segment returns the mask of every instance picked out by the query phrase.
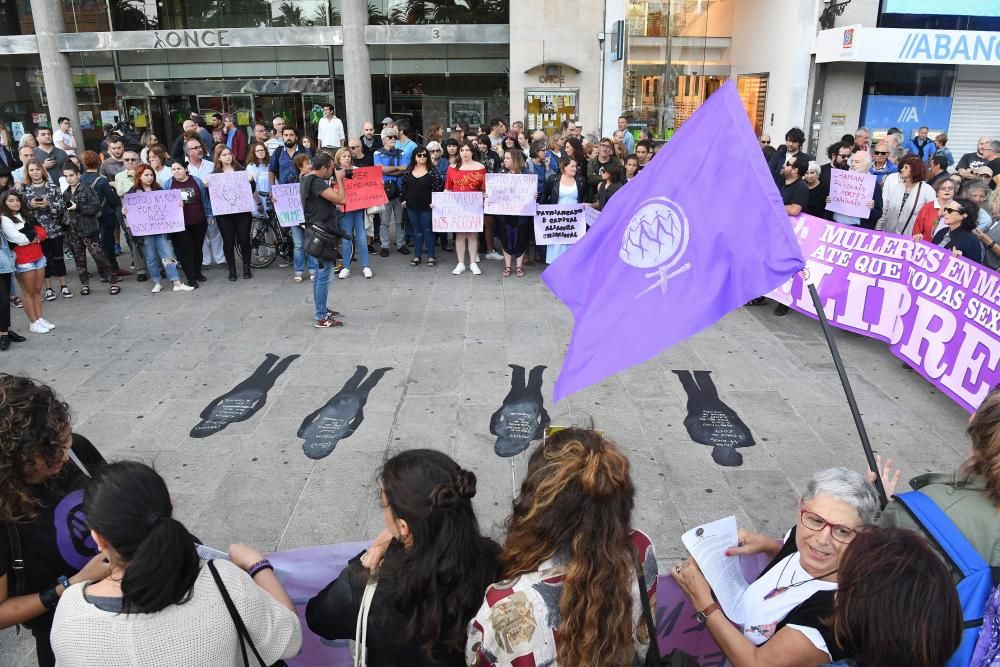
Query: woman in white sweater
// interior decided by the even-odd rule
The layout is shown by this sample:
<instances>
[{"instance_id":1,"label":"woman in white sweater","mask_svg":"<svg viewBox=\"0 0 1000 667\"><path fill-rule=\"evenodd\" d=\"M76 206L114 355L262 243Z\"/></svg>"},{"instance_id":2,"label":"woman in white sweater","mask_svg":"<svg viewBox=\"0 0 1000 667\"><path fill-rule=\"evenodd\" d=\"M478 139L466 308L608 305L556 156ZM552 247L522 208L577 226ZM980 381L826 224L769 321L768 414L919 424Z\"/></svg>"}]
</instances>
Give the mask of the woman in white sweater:
<instances>
[{"instance_id":1,"label":"woman in white sweater","mask_svg":"<svg viewBox=\"0 0 1000 667\"><path fill-rule=\"evenodd\" d=\"M87 487L83 509L95 543L111 560L111 574L101 582L72 584L60 598L50 639L58 666L67 667L102 665L108 667L180 665L187 667L238 667L246 664L244 649L253 665L257 653L266 665L297 654L302 644L301 627L291 602L266 560L258 552L245 545L230 546L230 561L217 560L207 564L199 559L194 539L182 524L173 517L169 495L163 479L148 466L135 462L117 462L98 469ZM251 640L242 646L235 619L228 610L224 595L228 594Z\"/></svg>"},{"instance_id":2,"label":"woman in white sweater","mask_svg":"<svg viewBox=\"0 0 1000 667\"><path fill-rule=\"evenodd\" d=\"M876 225L877 230L900 234L908 237L912 236L912 230L918 214L925 204L936 199L935 189L926 183L926 167L919 157L909 156L901 161L897 178L887 176L883 183L883 213Z\"/></svg>"}]
</instances>

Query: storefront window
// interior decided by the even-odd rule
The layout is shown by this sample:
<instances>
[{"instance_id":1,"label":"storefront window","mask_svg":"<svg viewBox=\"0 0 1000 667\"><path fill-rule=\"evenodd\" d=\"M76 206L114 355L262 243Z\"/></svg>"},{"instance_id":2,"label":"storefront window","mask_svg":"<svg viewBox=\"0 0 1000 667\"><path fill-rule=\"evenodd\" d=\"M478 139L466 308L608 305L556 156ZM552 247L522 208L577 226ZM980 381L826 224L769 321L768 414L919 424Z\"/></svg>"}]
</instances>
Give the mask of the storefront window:
<instances>
[{"instance_id":1,"label":"storefront window","mask_svg":"<svg viewBox=\"0 0 1000 667\"><path fill-rule=\"evenodd\" d=\"M340 0L283 0L272 2L265 0L164 0L157 2L150 0L109 0L125 5L117 12L113 3L112 10L116 30L138 30L159 28L170 30L216 28L317 26L340 25Z\"/></svg>"},{"instance_id":2,"label":"storefront window","mask_svg":"<svg viewBox=\"0 0 1000 667\"><path fill-rule=\"evenodd\" d=\"M103 0L62 0L65 31L70 33L81 32L107 31L109 24L108 7ZM29 0L0 0L0 29L3 35L31 35L35 33L35 29ZM126 0L111 0L117 4Z\"/></svg>"},{"instance_id":3,"label":"storefront window","mask_svg":"<svg viewBox=\"0 0 1000 667\"><path fill-rule=\"evenodd\" d=\"M373 25L391 24L395 25L408 24L505 24L509 22L509 0L369 0L369 23Z\"/></svg>"}]
</instances>

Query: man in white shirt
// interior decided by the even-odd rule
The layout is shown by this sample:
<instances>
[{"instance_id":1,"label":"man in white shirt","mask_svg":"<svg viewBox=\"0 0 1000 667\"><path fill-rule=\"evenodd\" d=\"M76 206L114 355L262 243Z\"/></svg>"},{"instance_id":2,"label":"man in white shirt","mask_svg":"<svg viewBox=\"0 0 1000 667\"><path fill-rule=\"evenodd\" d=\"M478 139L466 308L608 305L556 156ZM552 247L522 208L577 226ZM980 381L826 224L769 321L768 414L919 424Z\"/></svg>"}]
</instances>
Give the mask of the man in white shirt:
<instances>
[{"instance_id":1,"label":"man in white shirt","mask_svg":"<svg viewBox=\"0 0 1000 667\"><path fill-rule=\"evenodd\" d=\"M73 136L71 123L69 117L60 117L58 120L58 128L53 134L53 142L57 148L62 149L68 155L75 155L77 144Z\"/></svg>"},{"instance_id":2,"label":"man in white shirt","mask_svg":"<svg viewBox=\"0 0 1000 667\"><path fill-rule=\"evenodd\" d=\"M335 116L333 104L328 103L323 105L323 116L318 123L318 143L321 148L328 148L337 149L343 146L345 135L343 125L341 120Z\"/></svg>"},{"instance_id":3,"label":"man in white shirt","mask_svg":"<svg viewBox=\"0 0 1000 667\"><path fill-rule=\"evenodd\" d=\"M204 147L198 139L191 138L186 141L186 149L189 174L198 178L207 189L208 185L207 177L214 171L214 163L204 159ZM225 266L225 259L221 235L213 217L209 217L207 233L203 245L203 267L210 267L213 261L220 266Z\"/></svg>"},{"instance_id":4,"label":"man in white shirt","mask_svg":"<svg viewBox=\"0 0 1000 667\"><path fill-rule=\"evenodd\" d=\"M285 119L281 116L276 116L272 121L272 125L274 132L271 138L265 142L270 155L273 155L276 151L281 149L283 145L282 140L282 135L285 125Z\"/></svg>"}]
</instances>

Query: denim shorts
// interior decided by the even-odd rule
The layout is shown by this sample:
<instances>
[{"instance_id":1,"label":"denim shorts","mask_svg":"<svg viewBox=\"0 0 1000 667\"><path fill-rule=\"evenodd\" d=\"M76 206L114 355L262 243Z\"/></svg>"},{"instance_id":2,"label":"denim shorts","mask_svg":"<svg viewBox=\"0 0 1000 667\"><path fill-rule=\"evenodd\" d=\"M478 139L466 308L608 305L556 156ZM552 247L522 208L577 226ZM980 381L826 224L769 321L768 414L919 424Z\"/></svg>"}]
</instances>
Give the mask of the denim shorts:
<instances>
[{"instance_id":1,"label":"denim shorts","mask_svg":"<svg viewBox=\"0 0 1000 667\"><path fill-rule=\"evenodd\" d=\"M44 256L34 262L22 264L16 264L16 273L24 273L45 268L47 263Z\"/></svg>"}]
</instances>

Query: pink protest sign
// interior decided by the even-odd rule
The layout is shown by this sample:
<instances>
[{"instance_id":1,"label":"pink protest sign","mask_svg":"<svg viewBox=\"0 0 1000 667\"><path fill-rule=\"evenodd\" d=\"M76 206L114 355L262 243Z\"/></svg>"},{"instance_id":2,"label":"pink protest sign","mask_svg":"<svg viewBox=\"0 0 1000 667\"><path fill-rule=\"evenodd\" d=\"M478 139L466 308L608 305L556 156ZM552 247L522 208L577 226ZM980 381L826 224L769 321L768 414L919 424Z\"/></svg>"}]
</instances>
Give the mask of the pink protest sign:
<instances>
[{"instance_id":1,"label":"pink protest sign","mask_svg":"<svg viewBox=\"0 0 1000 667\"><path fill-rule=\"evenodd\" d=\"M507 174L487 173L485 179L486 198L484 213L491 214L517 216L533 216L535 212L538 178L533 174Z\"/></svg>"},{"instance_id":2,"label":"pink protest sign","mask_svg":"<svg viewBox=\"0 0 1000 667\"><path fill-rule=\"evenodd\" d=\"M483 218L484 208L483 193L476 192L432 192L432 219L434 232L478 232L483 230Z\"/></svg>"},{"instance_id":3,"label":"pink protest sign","mask_svg":"<svg viewBox=\"0 0 1000 667\"><path fill-rule=\"evenodd\" d=\"M867 202L872 201L877 179L876 175L838 169L831 169L830 201L826 206L826 210L849 216L867 219L871 212Z\"/></svg>"},{"instance_id":4,"label":"pink protest sign","mask_svg":"<svg viewBox=\"0 0 1000 667\"><path fill-rule=\"evenodd\" d=\"M274 198L275 214L281 227L293 227L304 223L304 213L298 183L290 184L275 184L271 186L271 192Z\"/></svg>"},{"instance_id":5,"label":"pink protest sign","mask_svg":"<svg viewBox=\"0 0 1000 667\"><path fill-rule=\"evenodd\" d=\"M224 215L256 211L256 206L247 172L243 171L213 173L208 178L208 188L211 201L213 215Z\"/></svg>"},{"instance_id":6,"label":"pink protest sign","mask_svg":"<svg viewBox=\"0 0 1000 667\"><path fill-rule=\"evenodd\" d=\"M159 190L147 192L137 192L126 194L122 200L126 213L126 221L134 237L179 232L184 230L184 221L181 190Z\"/></svg>"}]
</instances>

